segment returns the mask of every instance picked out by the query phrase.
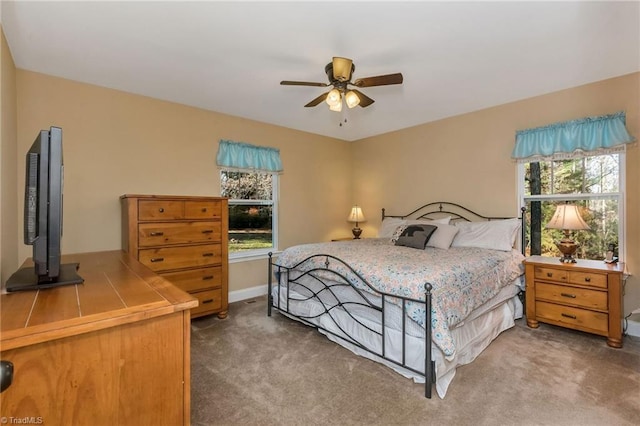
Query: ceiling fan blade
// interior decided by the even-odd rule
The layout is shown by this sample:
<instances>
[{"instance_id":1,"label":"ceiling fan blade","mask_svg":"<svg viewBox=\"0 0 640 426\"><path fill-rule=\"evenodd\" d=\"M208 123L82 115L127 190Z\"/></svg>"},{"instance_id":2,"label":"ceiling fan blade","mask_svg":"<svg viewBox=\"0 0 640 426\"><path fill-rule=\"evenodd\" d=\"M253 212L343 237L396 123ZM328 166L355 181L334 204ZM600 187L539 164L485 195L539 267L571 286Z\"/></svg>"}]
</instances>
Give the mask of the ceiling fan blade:
<instances>
[{"instance_id":1,"label":"ceiling fan blade","mask_svg":"<svg viewBox=\"0 0 640 426\"><path fill-rule=\"evenodd\" d=\"M337 80L343 82L350 81L352 72L355 67L354 67L351 59L339 57L333 57L332 61L333 77Z\"/></svg>"},{"instance_id":2,"label":"ceiling fan blade","mask_svg":"<svg viewBox=\"0 0 640 426\"><path fill-rule=\"evenodd\" d=\"M329 92L327 92L323 94L314 99L304 106L307 107L312 107L316 106L325 100Z\"/></svg>"},{"instance_id":3,"label":"ceiling fan blade","mask_svg":"<svg viewBox=\"0 0 640 426\"><path fill-rule=\"evenodd\" d=\"M324 83L309 82L299 81L281 81L280 84L283 85L304 86L325 87L329 85L330 84Z\"/></svg>"},{"instance_id":4,"label":"ceiling fan blade","mask_svg":"<svg viewBox=\"0 0 640 426\"><path fill-rule=\"evenodd\" d=\"M364 108L370 105L375 102L375 101L367 96L361 92L357 90L353 89L352 91L357 94L357 95L360 100L359 106Z\"/></svg>"},{"instance_id":5,"label":"ceiling fan blade","mask_svg":"<svg viewBox=\"0 0 640 426\"><path fill-rule=\"evenodd\" d=\"M352 84L358 87L368 87L377 86L398 84L402 84L403 80L403 77L401 73L394 73L396 74L391 74L358 79Z\"/></svg>"}]
</instances>

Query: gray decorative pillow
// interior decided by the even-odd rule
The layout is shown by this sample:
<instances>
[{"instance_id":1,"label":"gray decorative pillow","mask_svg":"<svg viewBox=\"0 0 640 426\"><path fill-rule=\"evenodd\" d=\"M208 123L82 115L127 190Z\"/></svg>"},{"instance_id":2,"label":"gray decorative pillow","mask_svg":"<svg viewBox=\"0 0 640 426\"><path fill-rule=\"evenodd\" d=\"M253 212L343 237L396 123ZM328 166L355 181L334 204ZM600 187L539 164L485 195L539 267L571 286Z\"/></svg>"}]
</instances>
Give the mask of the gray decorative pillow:
<instances>
[{"instance_id":1,"label":"gray decorative pillow","mask_svg":"<svg viewBox=\"0 0 640 426\"><path fill-rule=\"evenodd\" d=\"M438 227L431 225L407 225L402 231L395 243L398 246L404 246L419 249L424 249L431 236Z\"/></svg>"}]
</instances>

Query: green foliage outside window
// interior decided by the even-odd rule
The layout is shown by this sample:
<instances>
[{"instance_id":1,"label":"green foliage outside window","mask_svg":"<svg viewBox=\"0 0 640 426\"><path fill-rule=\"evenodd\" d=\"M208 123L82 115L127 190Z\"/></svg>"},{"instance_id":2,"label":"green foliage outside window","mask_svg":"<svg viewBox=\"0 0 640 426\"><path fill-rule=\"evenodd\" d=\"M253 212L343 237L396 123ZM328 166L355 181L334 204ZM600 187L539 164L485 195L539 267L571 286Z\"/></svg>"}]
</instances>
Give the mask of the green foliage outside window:
<instances>
[{"instance_id":1,"label":"green foliage outside window","mask_svg":"<svg viewBox=\"0 0 640 426\"><path fill-rule=\"evenodd\" d=\"M584 231L572 231L572 238L580 245L575 257L587 259L602 259L610 243L618 248L619 242L619 189L620 182L618 153L567 160L531 163L525 164L525 196L527 221L530 225L527 230L527 254L540 254L544 256L557 256L561 255L554 242L563 238L563 231L544 228L555 212L557 204L568 202L578 205L582 216L591 229Z\"/></svg>"}]
</instances>

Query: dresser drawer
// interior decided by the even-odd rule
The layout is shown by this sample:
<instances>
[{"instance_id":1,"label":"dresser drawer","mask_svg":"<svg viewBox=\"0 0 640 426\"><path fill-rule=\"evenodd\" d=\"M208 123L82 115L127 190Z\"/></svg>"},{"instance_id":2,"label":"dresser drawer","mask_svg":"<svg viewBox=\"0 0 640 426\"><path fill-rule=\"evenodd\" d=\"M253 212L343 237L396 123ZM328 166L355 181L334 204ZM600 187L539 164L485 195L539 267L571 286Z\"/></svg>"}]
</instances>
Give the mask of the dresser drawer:
<instances>
[{"instance_id":1,"label":"dresser drawer","mask_svg":"<svg viewBox=\"0 0 640 426\"><path fill-rule=\"evenodd\" d=\"M202 219L221 218L221 203L218 201L184 201L184 214L186 219Z\"/></svg>"},{"instance_id":2,"label":"dresser drawer","mask_svg":"<svg viewBox=\"0 0 640 426\"><path fill-rule=\"evenodd\" d=\"M194 316L205 312L214 311L221 309L222 305L222 293L220 289L213 289L215 290L210 290L193 293L190 294L197 298L200 304L196 307L191 309L191 315Z\"/></svg>"},{"instance_id":3,"label":"dresser drawer","mask_svg":"<svg viewBox=\"0 0 640 426\"><path fill-rule=\"evenodd\" d=\"M608 332L608 314L599 312L544 302L536 300L535 304L536 308L536 317L541 320L545 320L545 322L555 323L573 328L579 329L606 336Z\"/></svg>"},{"instance_id":4,"label":"dresser drawer","mask_svg":"<svg viewBox=\"0 0 640 426\"><path fill-rule=\"evenodd\" d=\"M174 247L143 249L139 250L139 261L154 271L162 271L176 269L213 265L221 263L221 248L220 244L208 244L204 245L199 245L180 247Z\"/></svg>"},{"instance_id":5,"label":"dresser drawer","mask_svg":"<svg viewBox=\"0 0 640 426\"><path fill-rule=\"evenodd\" d=\"M221 222L173 222L171 223L141 223L138 228L139 232L139 247L145 247L163 245L221 241Z\"/></svg>"},{"instance_id":6,"label":"dresser drawer","mask_svg":"<svg viewBox=\"0 0 640 426\"><path fill-rule=\"evenodd\" d=\"M222 283L222 267L208 267L210 268L197 269L177 272L163 273L161 275L183 290L189 292L199 291L210 288L220 288Z\"/></svg>"},{"instance_id":7,"label":"dresser drawer","mask_svg":"<svg viewBox=\"0 0 640 426\"><path fill-rule=\"evenodd\" d=\"M139 209L138 215L140 220L163 220L180 219L184 217L184 201L156 200L140 200L138 205Z\"/></svg>"},{"instance_id":8,"label":"dresser drawer","mask_svg":"<svg viewBox=\"0 0 640 426\"><path fill-rule=\"evenodd\" d=\"M575 271L569 271L568 281L573 284L590 286L595 287L606 289L607 287L607 275L603 274Z\"/></svg>"},{"instance_id":9,"label":"dresser drawer","mask_svg":"<svg viewBox=\"0 0 640 426\"><path fill-rule=\"evenodd\" d=\"M560 282L567 282L568 278L568 272L565 270L536 266L534 270L535 276L536 279L545 280L550 280Z\"/></svg>"},{"instance_id":10,"label":"dresser drawer","mask_svg":"<svg viewBox=\"0 0 640 426\"><path fill-rule=\"evenodd\" d=\"M591 290L582 288L565 286L540 282L536 282L536 299L548 301L563 304L577 305L578 306L607 312L607 292L603 291Z\"/></svg>"}]
</instances>

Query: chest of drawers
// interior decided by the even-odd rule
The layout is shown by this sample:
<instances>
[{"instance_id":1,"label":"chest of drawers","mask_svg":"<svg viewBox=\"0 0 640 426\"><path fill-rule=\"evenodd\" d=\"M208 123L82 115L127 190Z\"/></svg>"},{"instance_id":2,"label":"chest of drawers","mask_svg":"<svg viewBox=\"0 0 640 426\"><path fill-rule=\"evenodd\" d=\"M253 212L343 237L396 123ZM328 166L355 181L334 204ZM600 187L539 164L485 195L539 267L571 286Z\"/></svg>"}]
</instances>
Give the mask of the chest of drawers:
<instances>
[{"instance_id":1,"label":"chest of drawers","mask_svg":"<svg viewBox=\"0 0 640 426\"><path fill-rule=\"evenodd\" d=\"M591 333L607 337L607 344L612 347L622 347L622 287L624 264L606 264L601 261L579 260L574 264L560 263L558 259L538 256L531 256L525 260L526 296L526 310L527 326L537 328L541 322Z\"/></svg>"},{"instance_id":2,"label":"chest of drawers","mask_svg":"<svg viewBox=\"0 0 640 426\"><path fill-rule=\"evenodd\" d=\"M226 318L228 310L228 206L226 198L211 197L146 195L126 195L121 196L122 216L122 235L123 249L134 255L139 262L198 299L199 305L191 310L192 318L216 313L220 318Z\"/></svg>"}]
</instances>

